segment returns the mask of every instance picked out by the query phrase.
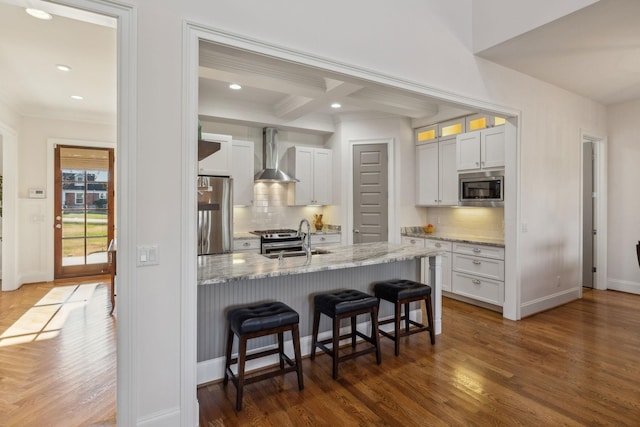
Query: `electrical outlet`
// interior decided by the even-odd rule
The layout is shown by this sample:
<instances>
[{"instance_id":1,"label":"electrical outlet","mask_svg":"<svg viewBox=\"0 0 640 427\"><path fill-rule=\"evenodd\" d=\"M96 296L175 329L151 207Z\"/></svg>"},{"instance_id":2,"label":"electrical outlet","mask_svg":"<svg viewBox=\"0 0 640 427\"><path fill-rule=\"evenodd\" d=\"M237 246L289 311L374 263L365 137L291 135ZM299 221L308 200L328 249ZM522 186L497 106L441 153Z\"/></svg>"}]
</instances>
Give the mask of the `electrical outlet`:
<instances>
[{"instance_id":1,"label":"electrical outlet","mask_svg":"<svg viewBox=\"0 0 640 427\"><path fill-rule=\"evenodd\" d=\"M529 232L528 231L528 223L524 222L522 222L521 225L521 229L523 233Z\"/></svg>"},{"instance_id":2,"label":"electrical outlet","mask_svg":"<svg viewBox=\"0 0 640 427\"><path fill-rule=\"evenodd\" d=\"M437 223L438 225L441 224L441 217L439 216L437 216Z\"/></svg>"},{"instance_id":3,"label":"electrical outlet","mask_svg":"<svg viewBox=\"0 0 640 427\"><path fill-rule=\"evenodd\" d=\"M556 276L556 287L560 287L560 282L561 276L557 275L559 276Z\"/></svg>"}]
</instances>

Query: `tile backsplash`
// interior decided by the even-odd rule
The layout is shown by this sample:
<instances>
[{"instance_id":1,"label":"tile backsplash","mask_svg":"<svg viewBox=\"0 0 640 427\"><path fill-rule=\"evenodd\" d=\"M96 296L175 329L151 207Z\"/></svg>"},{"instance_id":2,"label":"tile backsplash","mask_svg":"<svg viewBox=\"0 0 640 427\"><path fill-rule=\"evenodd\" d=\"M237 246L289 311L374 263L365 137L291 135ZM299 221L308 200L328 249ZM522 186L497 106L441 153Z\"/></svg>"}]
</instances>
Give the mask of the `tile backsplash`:
<instances>
[{"instance_id":1,"label":"tile backsplash","mask_svg":"<svg viewBox=\"0 0 640 427\"><path fill-rule=\"evenodd\" d=\"M448 234L460 234L472 236L494 238L504 238L504 208L475 207L447 208L433 207L435 208L427 208L427 223L433 224L437 231Z\"/></svg>"},{"instance_id":2,"label":"tile backsplash","mask_svg":"<svg viewBox=\"0 0 640 427\"><path fill-rule=\"evenodd\" d=\"M244 232L261 229L267 229L290 228L297 229L301 219L306 218L313 224L313 215L323 213L324 206L296 206L292 207L287 205L288 189L288 184L280 183L256 183L254 186L254 202L253 206L245 207L238 207L234 208L234 232Z\"/></svg>"}]
</instances>

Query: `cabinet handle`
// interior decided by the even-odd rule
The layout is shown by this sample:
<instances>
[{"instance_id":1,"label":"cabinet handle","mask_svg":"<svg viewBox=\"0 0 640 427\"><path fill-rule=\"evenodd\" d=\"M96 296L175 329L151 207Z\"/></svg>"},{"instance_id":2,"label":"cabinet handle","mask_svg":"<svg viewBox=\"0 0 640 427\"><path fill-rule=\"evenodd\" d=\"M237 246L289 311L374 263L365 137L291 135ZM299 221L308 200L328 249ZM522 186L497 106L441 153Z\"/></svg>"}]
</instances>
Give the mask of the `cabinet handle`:
<instances>
[{"instance_id":1,"label":"cabinet handle","mask_svg":"<svg viewBox=\"0 0 640 427\"><path fill-rule=\"evenodd\" d=\"M442 245L440 243L436 243L435 246L435 247L440 248Z\"/></svg>"},{"instance_id":2,"label":"cabinet handle","mask_svg":"<svg viewBox=\"0 0 640 427\"><path fill-rule=\"evenodd\" d=\"M482 264L481 263L481 261L477 260L473 260L473 264L478 265Z\"/></svg>"},{"instance_id":3,"label":"cabinet handle","mask_svg":"<svg viewBox=\"0 0 640 427\"><path fill-rule=\"evenodd\" d=\"M323 241L327 240L326 239L325 237L322 237L318 240Z\"/></svg>"},{"instance_id":4,"label":"cabinet handle","mask_svg":"<svg viewBox=\"0 0 640 427\"><path fill-rule=\"evenodd\" d=\"M481 283L481 281L477 279L473 279L472 282L472 283L476 285L480 285Z\"/></svg>"},{"instance_id":5,"label":"cabinet handle","mask_svg":"<svg viewBox=\"0 0 640 427\"><path fill-rule=\"evenodd\" d=\"M473 248L473 252L476 253L481 253L481 249L477 248Z\"/></svg>"},{"instance_id":6,"label":"cabinet handle","mask_svg":"<svg viewBox=\"0 0 640 427\"><path fill-rule=\"evenodd\" d=\"M480 166L480 163L479 162L475 162L476 166Z\"/></svg>"},{"instance_id":7,"label":"cabinet handle","mask_svg":"<svg viewBox=\"0 0 640 427\"><path fill-rule=\"evenodd\" d=\"M248 242L244 242L243 245L245 247L249 247L250 245L250 243Z\"/></svg>"},{"instance_id":8,"label":"cabinet handle","mask_svg":"<svg viewBox=\"0 0 640 427\"><path fill-rule=\"evenodd\" d=\"M411 240L410 241L411 244L415 244L416 242L417 241L413 239Z\"/></svg>"}]
</instances>

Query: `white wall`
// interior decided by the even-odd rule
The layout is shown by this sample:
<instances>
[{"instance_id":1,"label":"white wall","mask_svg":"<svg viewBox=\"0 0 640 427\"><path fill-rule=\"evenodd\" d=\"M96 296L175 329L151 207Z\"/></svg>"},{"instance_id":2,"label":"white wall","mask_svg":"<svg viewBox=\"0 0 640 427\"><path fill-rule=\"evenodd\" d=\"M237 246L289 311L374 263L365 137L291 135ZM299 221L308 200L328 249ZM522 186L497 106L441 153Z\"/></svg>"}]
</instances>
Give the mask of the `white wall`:
<instances>
[{"instance_id":1,"label":"white wall","mask_svg":"<svg viewBox=\"0 0 640 427\"><path fill-rule=\"evenodd\" d=\"M581 127L605 134L605 108L583 98L474 57L470 51L470 1L410 0L398 2L364 0L311 2L288 0L207 1L203 0L136 2L126 1L136 7L138 20L137 43L137 145L135 202L135 244L159 244L160 265L135 269L137 306L131 311L137 315L130 325L141 340L135 348L139 351L129 359L138 362L131 370L135 375L133 395L138 399L133 405L141 425L170 425L167 420L189 407L180 399L181 365L180 258L180 206L181 194L181 137L183 127L191 124L182 122L182 99L183 24L185 19L277 45L367 69L432 88L436 91L447 91L470 101L503 106L522 111L520 159L520 209L528 224L529 232L520 235L518 252L523 301L541 299L578 285L579 247L579 144ZM559 289L551 279L560 274L564 278Z\"/></svg>"},{"instance_id":2,"label":"white wall","mask_svg":"<svg viewBox=\"0 0 640 427\"><path fill-rule=\"evenodd\" d=\"M596 2L600 0L538 0L529 2L508 0L473 0L473 52L479 52L538 27L569 14Z\"/></svg>"},{"instance_id":3,"label":"white wall","mask_svg":"<svg viewBox=\"0 0 640 427\"><path fill-rule=\"evenodd\" d=\"M608 241L608 288L636 293L640 293L640 269L634 248L640 239L640 200L637 189L640 182L640 136L637 123L640 116L640 100L608 106L608 198L609 208L607 213Z\"/></svg>"},{"instance_id":4,"label":"white wall","mask_svg":"<svg viewBox=\"0 0 640 427\"><path fill-rule=\"evenodd\" d=\"M18 280L19 284L53 280L53 265L54 249L51 243L51 233L53 225L52 211L53 203L53 194L46 194L46 199L28 199L28 188L47 188L47 180L53 173L53 166L47 163L47 139L52 138L107 142L115 142L116 125L84 123L80 122L24 117L22 123L18 144L18 161L17 242Z\"/></svg>"}]
</instances>

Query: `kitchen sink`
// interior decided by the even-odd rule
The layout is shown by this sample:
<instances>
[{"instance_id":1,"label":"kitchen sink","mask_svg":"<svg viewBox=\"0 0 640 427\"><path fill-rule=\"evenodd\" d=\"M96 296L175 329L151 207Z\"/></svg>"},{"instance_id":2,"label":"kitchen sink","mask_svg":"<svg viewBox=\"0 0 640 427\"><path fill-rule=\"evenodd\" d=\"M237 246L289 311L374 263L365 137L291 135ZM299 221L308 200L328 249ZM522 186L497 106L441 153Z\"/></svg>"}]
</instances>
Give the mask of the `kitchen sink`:
<instances>
[{"instance_id":1,"label":"kitchen sink","mask_svg":"<svg viewBox=\"0 0 640 427\"><path fill-rule=\"evenodd\" d=\"M297 257L306 256L305 251L286 251L281 252L273 252L261 255L270 259L275 259L279 258L280 254L282 254L283 258L292 257ZM314 255L328 254L332 252L322 249L315 248L311 250L311 254Z\"/></svg>"}]
</instances>

